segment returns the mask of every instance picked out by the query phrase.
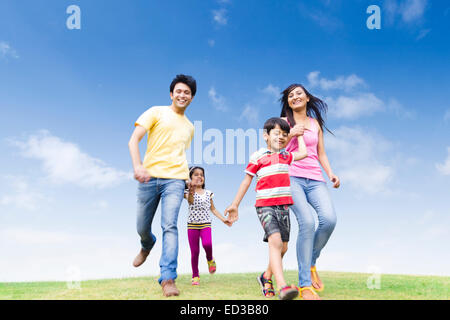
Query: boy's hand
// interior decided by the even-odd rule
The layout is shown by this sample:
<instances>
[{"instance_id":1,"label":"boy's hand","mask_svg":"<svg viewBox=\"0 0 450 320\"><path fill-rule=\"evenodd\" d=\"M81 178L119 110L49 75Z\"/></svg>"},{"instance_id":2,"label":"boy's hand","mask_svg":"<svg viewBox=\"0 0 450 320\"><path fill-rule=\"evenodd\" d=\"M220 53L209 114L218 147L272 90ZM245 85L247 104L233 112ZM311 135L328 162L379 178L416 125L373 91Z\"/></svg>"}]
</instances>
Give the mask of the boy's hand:
<instances>
[{"instance_id":1,"label":"boy's hand","mask_svg":"<svg viewBox=\"0 0 450 320\"><path fill-rule=\"evenodd\" d=\"M230 205L230 206L226 208L225 212L225 216L228 216L228 222L229 220L232 224L233 223L238 220L238 207L235 205Z\"/></svg>"},{"instance_id":2,"label":"boy's hand","mask_svg":"<svg viewBox=\"0 0 450 320\"><path fill-rule=\"evenodd\" d=\"M138 181L142 183L146 183L150 181L151 177L146 169L141 165L142 166L137 167L134 172L134 178Z\"/></svg>"}]
</instances>

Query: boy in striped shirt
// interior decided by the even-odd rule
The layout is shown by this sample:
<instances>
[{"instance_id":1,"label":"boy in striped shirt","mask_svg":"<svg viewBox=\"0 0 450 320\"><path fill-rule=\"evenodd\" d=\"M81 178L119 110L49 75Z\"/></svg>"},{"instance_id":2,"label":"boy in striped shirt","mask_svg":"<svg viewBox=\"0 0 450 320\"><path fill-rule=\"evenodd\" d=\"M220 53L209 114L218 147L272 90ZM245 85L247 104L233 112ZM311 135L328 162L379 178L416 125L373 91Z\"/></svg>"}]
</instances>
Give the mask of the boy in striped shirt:
<instances>
[{"instance_id":1,"label":"boy in striped shirt","mask_svg":"<svg viewBox=\"0 0 450 320\"><path fill-rule=\"evenodd\" d=\"M293 161L300 160L307 156L306 147L302 136L297 137L299 148L297 152L288 152L284 149L287 145L290 126L286 121L280 118L269 118L264 125L264 139L267 144L267 148L262 148L253 154L245 171L246 173L233 202L226 210L231 220L236 221L238 217L238 207L249 187L254 176L257 176L256 195L256 211L265 232L263 241L268 242L269 246L269 268L274 274L279 292L279 298L283 300L293 299L298 296L298 289L294 286L287 286L283 275L282 256L286 253L290 230L289 207L293 202L290 191L290 181L288 172L289 166ZM264 277L264 272L258 279L265 297L272 297L274 293L272 282L269 277Z\"/></svg>"}]
</instances>

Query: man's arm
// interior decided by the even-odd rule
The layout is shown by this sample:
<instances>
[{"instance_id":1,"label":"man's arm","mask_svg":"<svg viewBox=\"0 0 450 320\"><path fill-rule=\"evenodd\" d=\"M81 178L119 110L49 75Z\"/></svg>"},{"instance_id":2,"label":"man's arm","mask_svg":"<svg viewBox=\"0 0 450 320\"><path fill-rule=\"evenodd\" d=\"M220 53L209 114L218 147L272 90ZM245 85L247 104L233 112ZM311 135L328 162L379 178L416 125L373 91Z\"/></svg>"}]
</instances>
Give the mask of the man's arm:
<instances>
[{"instance_id":1,"label":"man's arm","mask_svg":"<svg viewBox=\"0 0 450 320\"><path fill-rule=\"evenodd\" d=\"M147 170L143 166L140 155L139 143L147 132L145 128L139 125L137 125L134 130L128 144L131 157L134 171L134 178L140 182L144 183L148 182L151 178Z\"/></svg>"}]
</instances>

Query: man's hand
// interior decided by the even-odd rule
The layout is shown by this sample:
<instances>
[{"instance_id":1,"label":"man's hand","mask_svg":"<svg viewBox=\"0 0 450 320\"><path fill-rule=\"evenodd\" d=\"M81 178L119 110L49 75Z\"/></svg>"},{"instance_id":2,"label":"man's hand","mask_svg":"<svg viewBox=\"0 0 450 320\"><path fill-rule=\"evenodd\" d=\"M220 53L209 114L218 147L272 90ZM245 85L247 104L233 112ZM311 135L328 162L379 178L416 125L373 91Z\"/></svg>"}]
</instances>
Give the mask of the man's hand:
<instances>
[{"instance_id":1,"label":"man's hand","mask_svg":"<svg viewBox=\"0 0 450 320\"><path fill-rule=\"evenodd\" d=\"M142 183L146 183L150 181L151 177L146 169L141 165L136 168L134 174L134 178L138 181Z\"/></svg>"}]
</instances>

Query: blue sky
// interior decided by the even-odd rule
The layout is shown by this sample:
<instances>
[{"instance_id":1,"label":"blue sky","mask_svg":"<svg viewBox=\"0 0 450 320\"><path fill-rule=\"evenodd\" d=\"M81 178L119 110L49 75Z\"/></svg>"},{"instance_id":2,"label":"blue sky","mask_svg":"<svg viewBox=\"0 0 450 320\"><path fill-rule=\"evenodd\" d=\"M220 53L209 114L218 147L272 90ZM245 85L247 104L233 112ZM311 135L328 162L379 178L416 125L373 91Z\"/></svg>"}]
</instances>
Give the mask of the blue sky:
<instances>
[{"instance_id":1,"label":"blue sky","mask_svg":"<svg viewBox=\"0 0 450 320\"><path fill-rule=\"evenodd\" d=\"M197 79L198 93L186 113L191 121L201 121L202 131L225 133L227 129L258 130L267 118L280 115L279 92L292 83L299 82L329 103L327 126L335 135L325 135L325 145L333 170L342 180L340 190L330 190L338 216L337 227L318 262L318 270L369 272L375 268L382 273L450 274L448 191L450 187L450 106L447 95L450 82L449 5L440 1L420 0L350 1L170 1L68 1L20 2L5 0L0 3L0 246L0 281L67 280L74 266L82 279L148 275L157 275L161 240L147 263L137 270L130 263L139 249L139 240L135 230L136 184L131 177L132 168L127 145L135 119L151 105L170 105L168 86L177 73L191 74ZM266 265L267 249L261 240L262 232L254 211L254 191L250 189L241 206L240 219L231 229L214 220L213 240L218 272L261 271ZM243 176L244 164L213 164L205 164L207 187L216 193L216 207L222 212L232 200ZM187 207L184 203L179 218L180 242L179 273L191 273L186 233ZM74 4L81 9L81 30L70 30L66 27L67 7ZM366 7L374 4L381 8L381 30L368 30ZM296 269L295 240L285 257L285 268ZM295 239L297 230L295 217L291 215L293 228L290 238ZM159 215L153 225L160 240ZM210 143L201 135L196 137L205 147Z\"/></svg>"}]
</instances>

